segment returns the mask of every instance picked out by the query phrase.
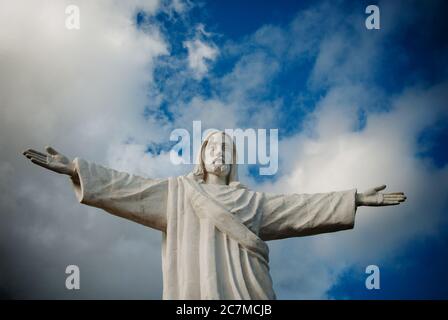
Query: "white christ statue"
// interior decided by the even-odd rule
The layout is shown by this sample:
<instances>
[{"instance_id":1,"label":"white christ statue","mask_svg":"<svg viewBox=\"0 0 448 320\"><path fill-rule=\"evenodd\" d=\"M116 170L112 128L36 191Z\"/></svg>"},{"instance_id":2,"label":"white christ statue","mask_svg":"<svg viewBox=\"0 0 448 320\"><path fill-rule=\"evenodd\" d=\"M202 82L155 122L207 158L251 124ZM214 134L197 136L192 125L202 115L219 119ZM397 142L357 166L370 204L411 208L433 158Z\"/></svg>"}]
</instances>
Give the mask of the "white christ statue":
<instances>
[{"instance_id":1,"label":"white christ statue","mask_svg":"<svg viewBox=\"0 0 448 320\"><path fill-rule=\"evenodd\" d=\"M79 158L72 160L48 146L45 153L29 149L23 154L34 163L50 170L71 176L78 202L103 209L113 214L161 231L163 236L162 247L163 299L276 299L269 270L269 250L265 241L286 238L312 235L354 228L355 213L358 206L382 206L397 205L407 199L402 192L380 193L386 186L375 187L363 193L357 193L356 189L335 192L311 194L272 194L250 190L238 181L235 140L221 131L213 131L205 137L199 152L197 165L189 175L160 179L145 178L113 170Z\"/></svg>"}]
</instances>

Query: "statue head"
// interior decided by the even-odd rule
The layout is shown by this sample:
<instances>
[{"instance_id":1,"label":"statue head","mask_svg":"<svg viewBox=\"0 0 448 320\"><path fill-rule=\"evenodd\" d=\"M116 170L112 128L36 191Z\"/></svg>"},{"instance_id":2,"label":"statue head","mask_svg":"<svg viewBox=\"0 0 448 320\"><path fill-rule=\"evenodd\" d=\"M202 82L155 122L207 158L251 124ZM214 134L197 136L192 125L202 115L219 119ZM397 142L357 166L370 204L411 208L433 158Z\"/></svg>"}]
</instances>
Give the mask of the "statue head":
<instances>
[{"instance_id":1,"label":"statue head","mask_svg":"<svg viewBox=\"0 0 448 320\"><path fill-rule=\"evenodd\" d=\"M207 179L207 175L212 174L222 177L222 176L226 176L226 184L230 185L238 182L236 146L233 138L224 132L223 131L213 130L207 134L202 144L197 156L197 163L192 173L194 178L199 181L204 181Z\"/></svg>"}]
</instances>

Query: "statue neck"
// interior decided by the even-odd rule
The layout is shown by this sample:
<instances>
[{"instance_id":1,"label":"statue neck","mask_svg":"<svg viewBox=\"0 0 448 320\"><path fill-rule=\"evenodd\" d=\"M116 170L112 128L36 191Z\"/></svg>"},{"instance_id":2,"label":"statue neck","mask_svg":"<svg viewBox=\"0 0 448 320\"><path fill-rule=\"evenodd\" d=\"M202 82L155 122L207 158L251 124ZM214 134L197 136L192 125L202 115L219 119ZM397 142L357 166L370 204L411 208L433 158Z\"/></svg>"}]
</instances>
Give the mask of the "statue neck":
<instances>
[{"instance_id":1,"label":"statue neck","mask_svg":"<svg viewBox=\"0 0 448 320\"><path fill-rule=\"evenodd\" d=\"M208 173L205 182L207 184L215 184L224 185L228 184L226 183L227 178L225 175L224 177L215 175L210 173Z\"/></svg>"}]
</instances>

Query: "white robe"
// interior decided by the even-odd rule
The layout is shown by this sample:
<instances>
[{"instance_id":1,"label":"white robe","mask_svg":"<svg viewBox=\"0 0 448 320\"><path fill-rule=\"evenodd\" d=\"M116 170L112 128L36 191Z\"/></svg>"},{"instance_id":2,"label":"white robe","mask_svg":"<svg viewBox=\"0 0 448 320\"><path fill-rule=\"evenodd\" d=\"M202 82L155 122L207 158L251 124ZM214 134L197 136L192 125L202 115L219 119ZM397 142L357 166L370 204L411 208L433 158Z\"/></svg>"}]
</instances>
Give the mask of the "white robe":
<instances>
[{"instance_id":1,"label":"white robe","mask_svg":"<svg viewBox=\"0 0 448 320\"><path fill-rule=\"evenodd\" d=\"M163 235L162 249L163 299L276 299L269 271L269 249L264 241L291 237L295 237L342 230L353 228L356 210L355 199L356 189L346 191L315 194L301 194L277 195L249 190L240 184L228 186L199 183L190 176L183 176L165 179L150 179L119 172L76 158L74 161L78 178L73 180L76 196L81 203L101 208L111 213L161 231Z\"/></svg>"}]
</instances>

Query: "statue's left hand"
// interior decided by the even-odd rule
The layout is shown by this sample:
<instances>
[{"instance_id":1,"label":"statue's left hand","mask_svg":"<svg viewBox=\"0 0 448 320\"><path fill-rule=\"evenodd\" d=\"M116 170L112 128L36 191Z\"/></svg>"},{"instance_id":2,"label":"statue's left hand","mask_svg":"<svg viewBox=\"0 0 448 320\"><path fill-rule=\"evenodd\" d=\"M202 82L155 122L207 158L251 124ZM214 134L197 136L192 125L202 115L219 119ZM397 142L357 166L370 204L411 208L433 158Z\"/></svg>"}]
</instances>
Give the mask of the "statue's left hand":
<instances>
[{"instance_id":1,"label":"statue's left hand","mask_svg":"<svg viewBox=\"0 0 448 320\"><path fill-rule=\"evenodd\" d=\"M382 206L397 205L406 200L406 197L403 192L383 193L378 192L386 188L386 185L382 185L368 190L362 193L356 193L356 206Z\"/></svg>"},{"instance_id":2,"label":"statue's left hand","mask_svg":"<svg viewBox=\"0 0 448 320\"><path fill-rule=\"evenodd\" d=\"M47 146L46 149L47 154L31 149L24 151L23 154L35 164L57 173L64 174L68 175L74 178L76 177L74 165L72 161L69 158L55 150L54 148Z\"/></svg>"}]
</instances>

